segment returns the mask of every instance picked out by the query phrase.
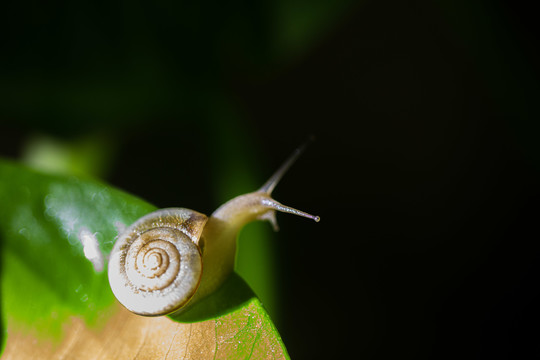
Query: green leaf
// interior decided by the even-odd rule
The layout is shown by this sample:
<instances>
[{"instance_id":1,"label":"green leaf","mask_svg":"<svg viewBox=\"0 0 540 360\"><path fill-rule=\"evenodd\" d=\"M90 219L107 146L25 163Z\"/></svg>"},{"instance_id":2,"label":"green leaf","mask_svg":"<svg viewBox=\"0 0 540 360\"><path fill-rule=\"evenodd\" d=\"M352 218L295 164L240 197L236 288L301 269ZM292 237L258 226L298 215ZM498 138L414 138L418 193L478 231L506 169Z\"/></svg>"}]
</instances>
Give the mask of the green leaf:
<instances>
[{"instance_id":1,"label":"green leaf","mask_svg":"<svg viewBox=\"0 0 540 360\"><path fill-rule=\"evenodd\" d=\"M241 277L234 272L223 285L215 292L180 314L169 316L174 320L180 322L195 322L218 318L225 314L233 312L241 308L256 297L253 291Z\"/></svg>"},{"instance_id":2,"label":"green leaf","mask_svg":"<svg viewBox=\"0 0 540 360\"><path fill-rule=\"evenodd\" d=\"M103 258L101 266L95 265L87 258L79 235L83 232L89 232L95 235L99 241L99 249L104 258L111 250L119 224L128 224L155 208L141 200L92 180L43 174L4 161L0 163L0 198L2 202L0 217L2 244L2 304L8 318L54 336L60 335L61 326L69 316L76 314L93 324L114 300L108 281Z\"/></svg>"},{"instance_id":3,"label":"green leaf","mask_svg":"<svg viewBox=\"0 0 540 360\"><path fill-rule=\"evenodd\" d=\"M42 339L53 339L55 343L61 343L67 335L62 332L71 317L81 318L87 326L99 329L105 327L117 307L108 283L106 260L111 250L120 227L130 224L143 215L152 211L155 207L133 196L91 179L44 174L4 160L0 160L0 222L2 278L2 317L7 323L8 329L15 329ZM222 328L216 325L216 332L234 333L244 345L248 339L243 337L253 335L273 340L270 348L275 350L277 346L282 354L286 354L278 334L262 306L246 283L236 273L214 294L188 310L175 320L181 322L190 322L211 319L217 324L229 324ZM257 339L251 339L252 347L248 349L240 346L235 348L242 357L257 352ZM85 241L85 234L93 234L98 241L97 250ZM230 328L235 321L244 323L247 315L251 319L238 331ZM214 349L220 348L215 337L204 341L214 341Z\"/></svg>"}]
</instances>

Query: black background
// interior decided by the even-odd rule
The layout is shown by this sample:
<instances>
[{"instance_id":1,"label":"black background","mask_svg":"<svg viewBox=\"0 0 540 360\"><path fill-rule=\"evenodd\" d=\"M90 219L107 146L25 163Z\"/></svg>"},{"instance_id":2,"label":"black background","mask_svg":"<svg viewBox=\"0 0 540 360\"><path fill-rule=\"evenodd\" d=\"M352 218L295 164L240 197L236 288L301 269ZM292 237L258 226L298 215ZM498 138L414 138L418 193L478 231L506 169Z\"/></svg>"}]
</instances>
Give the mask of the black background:
<instances>
[{"instance_id":1,"label":"black background","mask_svg":"<svg viewBox=\"0 0 540 360\"><path fill-rule=\"evenodd\" d=\"M119 140L106 180L162 207L180 203L208 213L217 205L209 190L216 179L207 165L220 151L220 146L237 146L225 136L232 131L241 139L261 183L295 147L312 134L317 138L275 191L277 200L321 216L320 224L278 214L281 230L276 241L282 317L276 322L292 359L356 357L362 359L415 358L527 358L540 355L538 323L539 219L538 75L537 24L531 5L505 2L368 1L348 5L334 25L320 34L306 50L286 62L268 60L273 52L263 45L271 36L272 24L266 13L271 3L249 3L139 6L147 23L118 21L117 14L132 14L125 19L138 19L126 5L118 3L75 5L60 2L28 5L8 4L2 16L7 27L1 64L4 78L0 154L17 159L27 135L38 132L69 139L94 130ZM96 114L105 107L107 116L98 117L72 99L63 104L45 91L52 83L55 90L101 81L140 90L115 94L113 103L125 101L126 107L95 100ZM211 121L216 94L225 94L243 120L228 126L226 115L219 126ZM196 176L185 179L172 165L179 151L190 153L186 164ZM137 71L148 60L153 51L165 60L146 74ZM227 27L237 19L248 31ZM142 163L147 173L140 176Z\"/></svg>"}]
</instances>

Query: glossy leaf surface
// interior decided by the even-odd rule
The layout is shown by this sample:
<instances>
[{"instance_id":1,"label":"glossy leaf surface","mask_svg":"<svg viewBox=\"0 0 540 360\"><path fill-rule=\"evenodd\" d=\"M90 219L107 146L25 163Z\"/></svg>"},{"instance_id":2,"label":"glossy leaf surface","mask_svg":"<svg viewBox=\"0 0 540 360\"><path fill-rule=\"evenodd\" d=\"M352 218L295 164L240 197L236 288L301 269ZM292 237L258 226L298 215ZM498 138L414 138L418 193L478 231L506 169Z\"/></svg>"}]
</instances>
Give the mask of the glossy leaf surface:
<instances>
[{"instance_id":1,"label":"glossy leaf surface","mask_svg":"<svg viewBox=\"0 0 540 360\"><path fill-rule=\"evenodd\" d=\"M118 305L110 289L106 271L107 258L119 229L147 213L153 211L155 207L135 197L93 180L44 174L6 161L0 161L0 224L2 244L2 302L4 334L7 338L6 356L15 355L30 343L39 344L36 350L27 349L30 357L40 355L31 351L43 351L44 356L58 356L58 351L68 351L74 343L80 343L79 348L87 348L87 358L99 358L105 354L111 357L110 340L105 334L110 331L122 334L122 330L114 327L118 317L133 322L133 326L123 339L120 334L114 341L128 347L142 340L141 351L156 355L165 347L173 348L183 341L182 335L171 338L167 344L147 333L148 329L155 328L156 333L165 328L191 335L192 326L215 328L211 336L202 335L189 347L182 347L185 356L188 349L209 348L217 355L227 342L223 336L238 339L239 343L225 353L249 358L250 354L270 351L267 356L286 356L280 338L262 306L242 279L234 274L219 291L175 320L168 318L144 318L130 314ZM129 352L116 354L117 358L130 358ZM137 325L146 328L136 330ZM265 349L259 349L259 342Z\"/></svg>"}]
</instances>

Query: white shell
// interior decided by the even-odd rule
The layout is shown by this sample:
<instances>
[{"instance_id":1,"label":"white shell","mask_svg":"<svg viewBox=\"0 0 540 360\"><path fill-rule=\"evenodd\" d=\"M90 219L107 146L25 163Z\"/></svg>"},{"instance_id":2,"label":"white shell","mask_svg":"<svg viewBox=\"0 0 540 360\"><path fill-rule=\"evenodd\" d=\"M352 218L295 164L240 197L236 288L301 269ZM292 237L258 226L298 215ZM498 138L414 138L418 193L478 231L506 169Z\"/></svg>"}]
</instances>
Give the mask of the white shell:
<instances>
[{"instance_id":1,"label":"white shell","mask_svg":"<svg viewBox=\"0 0 540 360\"><path fill-rule=\"evenodd\" d=\"M207 220L206 216L190 209L176 208L169 208L156 211L141 218L131 225L120 235L114 246L110 257L108 271L111 288L116 297L126 308L135 313L148 316L156 316L168 314L184 306L191 298L198 288L202 274L202 258L198 243L202 229Z\"/></svg>"}]
</instances>

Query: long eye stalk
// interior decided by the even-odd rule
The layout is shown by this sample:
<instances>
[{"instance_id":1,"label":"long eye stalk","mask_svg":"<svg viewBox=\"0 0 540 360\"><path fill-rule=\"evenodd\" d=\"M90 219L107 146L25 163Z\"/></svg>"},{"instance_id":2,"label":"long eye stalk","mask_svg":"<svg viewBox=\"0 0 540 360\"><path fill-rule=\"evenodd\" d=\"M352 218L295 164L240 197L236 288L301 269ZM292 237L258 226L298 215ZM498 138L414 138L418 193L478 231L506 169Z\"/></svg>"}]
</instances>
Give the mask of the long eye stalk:
<instances>
[{"instance_id":1,"label":"long eye stalk","mask_svg":"<svg viewBox=\"0 0 540 360\"><path fill-rule=\"evenodd\" d=\"M307 213L288 206L284 205L269 197L272 192L284 175L296 161L305 150L309 142L314 140L311 137L309 140L297 148L293 153L258 191L269 196L262 201L262 205L270 209L278 211L292 214L308 218L318 222L319 222L321 217L313 215ZM277 228L277 224L274 216L268 217L276 230Z\"/></svg>"},{"instance_id":2,"label":"long eye stalk","mask_svg":"<svg viewBox=\"0 0 540 360\"><path fill-rule=\"evenodd\" d=\"M305 150L307 146L312 139L311 139L300 146L299 146L268 180L258 191L263 192L269 195L271 195L272 192L284 175L296 161Z\"/></svg>"},{"instance_id":3,"label":"long eye stalk","mask_svg":"<svg viewBox=\"0 0 540 360\"><path fill-rule=\"evenodd\" d=\"M260 189L254 192L242 195L232 199L221 206L212 214L212 218L221 220L229 225L229 228L234 228L238 230L251 221L259 219L270 221L277 230L277 224L273 212L278 211L292 214L308 218L318 222L321 218L282 204L272 198L271 194L274 189L286 172L304 151L308 143L306 142L295 150L292 155L288 158Z\"/></svg>"},{"instance_id":4,"label":"long eye stalk","mask_svg":"<svg viewBox=\"0 0 540 360\"><path fill-rule=\"evenodd\" d=\"M317 222L321 221L319 216L312 215L303 211L284 205L278 202L273 199L269 198L270 199L263 199L261 202L262 205L273 210L274 210L304 217L310 219L315 220L313 221ZM273 224L275 228L277 224Z\"/></svg>"}]
</instances>

